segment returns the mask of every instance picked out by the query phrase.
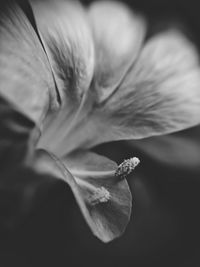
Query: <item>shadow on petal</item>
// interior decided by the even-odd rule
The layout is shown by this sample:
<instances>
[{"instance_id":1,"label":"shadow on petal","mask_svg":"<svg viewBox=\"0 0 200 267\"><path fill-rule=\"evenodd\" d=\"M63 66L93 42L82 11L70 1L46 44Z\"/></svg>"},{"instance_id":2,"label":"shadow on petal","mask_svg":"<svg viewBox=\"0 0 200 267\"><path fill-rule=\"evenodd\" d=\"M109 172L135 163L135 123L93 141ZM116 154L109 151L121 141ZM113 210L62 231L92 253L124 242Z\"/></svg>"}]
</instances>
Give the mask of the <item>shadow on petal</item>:
<instances>
[{"instance_id":1,"label":"shadow on petal","mask_svg":"<svg viewBox=\"0 0 200 267\"><path fill-rule=\"evenodd\" d=\"M200 142L199 138L200 126L198 126L190 129L169 135L159 136L144 139L140 140L128 141L127 145L131 147L136 148L140 151L142 151L147 155L159 163L173 168L193 171L194 172L200 170Z\"/></svg>"},{"instance_id":2,"label":"shadow on petal","mask_svg":"<svg viewBox=\"0 0 200 267\"><path fill-rule=\"evenodd\" d=\"M89 147L105 142L128 139L137 139L176 132L199 124L200 120L200 72L198 52L193 43L188 40L180 31L173 29L154 36L145 44L137 61L124 79L122 83L112 96L102 105L96 108L89 118L82 123L81 133L89 138L83 143L84 148ZM88 129L92 129L89 133Z\"/></svg>"}]
</instances>

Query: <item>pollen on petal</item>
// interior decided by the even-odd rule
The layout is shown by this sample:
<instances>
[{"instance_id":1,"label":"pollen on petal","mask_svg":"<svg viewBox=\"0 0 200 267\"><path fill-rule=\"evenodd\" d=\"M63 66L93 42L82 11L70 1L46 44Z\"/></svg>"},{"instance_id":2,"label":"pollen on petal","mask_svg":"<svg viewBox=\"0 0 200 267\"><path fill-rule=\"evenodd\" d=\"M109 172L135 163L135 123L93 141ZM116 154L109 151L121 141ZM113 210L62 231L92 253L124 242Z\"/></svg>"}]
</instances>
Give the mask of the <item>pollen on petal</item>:
<instances>
[{"instance_id":1,"label":"pollen on petal","mask_svg":"<svg viewBox=\"0 0 200 267\"><path fill-rule=\"evenodd\" d=\"M121 179L125 179L135 168L140 162L140 160L136 157L134 157L123 161L118 167L115 173L115 176L121 178Z\"/></svg>"},{"instance_id":2,"label":"pollen on petal","mask_svg":"<svg viewBox=\"0 0 200 267\"><path fill-rule=\"evenodd\" d=\"M103 187L96 188L96 189L90 196L88 199L88 201L89 201L91 205L95 205L97 204L104 203L108 202L111 196L109 192L106 188L102 186Z\"/></svg>"}]
</instances>

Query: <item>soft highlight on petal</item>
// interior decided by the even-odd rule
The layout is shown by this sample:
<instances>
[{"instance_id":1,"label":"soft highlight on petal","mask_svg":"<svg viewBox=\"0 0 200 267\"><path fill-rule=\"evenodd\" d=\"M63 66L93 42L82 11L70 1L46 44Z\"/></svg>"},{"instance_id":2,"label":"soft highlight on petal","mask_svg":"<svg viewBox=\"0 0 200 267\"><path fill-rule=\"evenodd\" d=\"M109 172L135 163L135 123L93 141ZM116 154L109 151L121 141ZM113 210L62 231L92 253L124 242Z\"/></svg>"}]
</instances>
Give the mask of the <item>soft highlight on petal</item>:
<instances>
[{"instance_id":1,"label":"soft highlight on petal","mask_svg":"<svg viewBox=\"0 0 200 267\"><path fill-rule=\"evenodd\" d=\"M61 142L61 148L67 138L68 130L74 122L81 108L81 106L87 97L88 90L93 76L94 64L94 50L92 37L85 12L80 3L76 1L52 0L48 0L42 1L38 0L30 2L31 3L39 31L52 66L61 99L61 107L59 112L50 113L47 119L46 119L43 132L38 147L46 148L55 153L59 148Z\"/></svg>"},{"instance_id":2,"label":"soft highlight on petal","mask_svg":"<svg viewBox=\"0 0 200 267\"><path fill-rule=\"evenodd\" d=\"M95 81L94 85L99 97L100 102L107 98L115 89L137 57L145 35L146 29L145 20L140 16L132 12L130 8L122 3L113 1L99 1L91 3L88 13L94 38L96 56L97 60L95 68Z\"/></svg>"},{"instance_id":3,"label":"soft highlight on petal","mask_svg":"<svg viewBox=\"0 0 200 267\"><path fill-rule=\"evenodd\" d=\"M8 173L17 169L23 165L25 160L30 153L31 155L32 145L33 142L30 142L32 138L32 133L35 126L33 122L16 109L7 101L3 98L0 97L0 163L1 161L0 171L2 178L5 177L5 173Z\"/></svg>"},{"instance_id":4,"label":"soft highlight on petal","mask_svg":"<svg viewBox=\"0 0 200 267\"><path fill-rule=\"evenodd\" d=\"M6 98L11 103L21 112L27 117L35 122L40 128L48 109L55 109L60 105L57 101L57 96L51 70L45 53L35 31L27 17L17 3L9 0L2 6L0 13L0 56L0 92L1 96Z\"/></svg>"},{"instance_id":5,"label":"soft highlight on petal","mask_svg":"<svg viewBox=\"0 0 200 267\"><path fill-rule=\"evenodd\" d=\"M62 100L63 104L66 102L68 109L78 101L79 102L84 92L88 89L93 75L94 63L94 50L92 38L86 15L80 3L76 1L54 0L32 0L31 3L38 28L53 69L58 87Z\"/></svg>"}]
</instances>

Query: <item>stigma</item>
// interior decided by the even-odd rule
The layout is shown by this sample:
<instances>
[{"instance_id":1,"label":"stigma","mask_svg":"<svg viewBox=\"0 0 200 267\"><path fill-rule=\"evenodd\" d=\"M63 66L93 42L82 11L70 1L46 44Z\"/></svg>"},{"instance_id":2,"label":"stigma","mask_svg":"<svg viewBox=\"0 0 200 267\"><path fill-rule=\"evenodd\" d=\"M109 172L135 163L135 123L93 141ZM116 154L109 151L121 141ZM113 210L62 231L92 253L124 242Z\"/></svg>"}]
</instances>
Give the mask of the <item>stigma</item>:
<instances>
[{"instance_id":1,"label":"stigma","mask_svg":"<svg viewBox=\"0 0 200 267\"><path fill-rule=\"evenodd\" d=\"M115 173L115 176L121 179L123 179L127 178L127 177L135 168L140 162L140 160L136 157L132 157L134 158L127 159L122 162L118 167Z\"/></svg>"}]
</instances>

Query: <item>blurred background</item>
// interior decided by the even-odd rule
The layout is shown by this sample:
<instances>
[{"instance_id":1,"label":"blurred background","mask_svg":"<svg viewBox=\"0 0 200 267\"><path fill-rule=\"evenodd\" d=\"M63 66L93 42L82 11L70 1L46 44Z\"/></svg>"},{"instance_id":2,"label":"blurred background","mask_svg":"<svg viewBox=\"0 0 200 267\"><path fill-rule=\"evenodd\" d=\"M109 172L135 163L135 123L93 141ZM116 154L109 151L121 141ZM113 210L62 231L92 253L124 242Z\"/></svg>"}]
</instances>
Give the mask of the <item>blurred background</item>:
<instances>
[{"instance_id":1,"label":"blurred background","mask_svg":"<svg viewBox=\"0 0 200 267\"><path fill-rule=\"evenodd\" d=\"M200 132L200 126L177 133L166 136L149 138L145 140L120 142L111 143L93 148L97 152L107 156L119 163L127 158L135 156L140 157L141 163L129 180L133 195L133 210L131 220L124 235L120 238L106 245L102 243L92 235L81 214L71 191L67 185L60 181L56 181L50 177L38 177L29 170L19 170L17 186L7 179L0 188L0 267L15 267L45 267L102 266L107 267L130 266L141 267L148 266L161 267L170 266L183 267L187 266L194 267L200 266ZM185 1L175 0L136 0L134 1L125 1L130 7L139 11L146 15L152 26L150 32L157 28L162 27L168 21L179 21L185 25L188 33L192 36L198 47L200 47L200 22L198 1L190 0ZM33 198L28 203L24 192L25 186ZM81 1L86 5L92 1Z\"/></svg>"}]
</instances>

